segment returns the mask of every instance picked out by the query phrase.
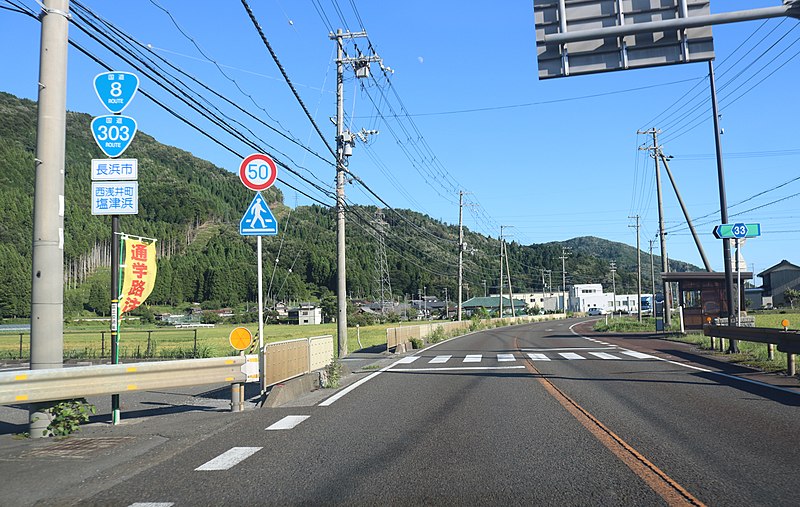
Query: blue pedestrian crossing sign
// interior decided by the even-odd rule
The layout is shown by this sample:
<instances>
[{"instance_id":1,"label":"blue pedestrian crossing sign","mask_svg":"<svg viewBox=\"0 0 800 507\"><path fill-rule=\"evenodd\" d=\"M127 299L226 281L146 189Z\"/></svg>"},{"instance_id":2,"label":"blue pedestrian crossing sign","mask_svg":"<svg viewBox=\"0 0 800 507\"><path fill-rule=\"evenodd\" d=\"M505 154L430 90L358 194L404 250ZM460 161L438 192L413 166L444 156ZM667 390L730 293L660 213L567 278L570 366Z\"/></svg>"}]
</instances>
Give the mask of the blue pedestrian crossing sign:
<instances>
[{"instance_id":1,"label":"blue pedestrian crossing sign","mask_svg":"<svg viewBox=\"0 0 800 507\"><path fill-rule=\"evenodd\" d=\"M134 74L127 72L112 71L99 74L94 78L94 87L98 97L109 112L114 113L121 113L133 99L138 89L139 83L138 77Z\"/></svg>"},{"instance_id":2,"label":"blue pedestrian crossing sign","mask_svg":"<svg viewBox=\"0 0 800 507\"><path fill-rule=\"evenodd\" d=\"M248 236L270 236L277 235L278 231L278 226L274 216L260 192L257 192L254 198L240 222L240 234Z\"/></svg>"}]
</instances>

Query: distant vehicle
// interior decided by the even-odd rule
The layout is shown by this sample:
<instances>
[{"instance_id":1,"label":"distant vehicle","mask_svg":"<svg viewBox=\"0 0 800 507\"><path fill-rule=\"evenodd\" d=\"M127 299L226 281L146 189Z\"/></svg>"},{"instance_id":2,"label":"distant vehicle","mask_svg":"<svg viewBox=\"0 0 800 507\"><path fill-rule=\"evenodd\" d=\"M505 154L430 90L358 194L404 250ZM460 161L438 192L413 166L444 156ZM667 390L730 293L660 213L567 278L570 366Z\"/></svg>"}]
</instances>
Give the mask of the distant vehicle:
<instances>
[{"instance_id":1,"label":"distant vehicle","mask_svg":"<svg viewBox=\"0 0 800 507\"><path fill-rule=\"evenodd\" d=\"M602 315L606 314L606 311L602 308L594 307L588 309L587 314L590 316L595 316Z\"/></svg>"}]
</instances>

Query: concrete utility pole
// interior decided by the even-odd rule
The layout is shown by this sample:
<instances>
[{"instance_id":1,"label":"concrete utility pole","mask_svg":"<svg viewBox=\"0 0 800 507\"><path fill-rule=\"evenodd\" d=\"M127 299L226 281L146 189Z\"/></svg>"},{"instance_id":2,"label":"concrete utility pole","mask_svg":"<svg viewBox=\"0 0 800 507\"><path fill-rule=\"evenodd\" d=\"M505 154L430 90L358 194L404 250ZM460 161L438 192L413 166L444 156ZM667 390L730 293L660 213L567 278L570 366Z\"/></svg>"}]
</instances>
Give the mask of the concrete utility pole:
<instances>
[{"instance_id":1,"label":"concrete utility pole","mask_svg":"<svg viewBox=\"0 0 800 507\"><path fill-rule=\"evenodd\" d=\"M640 229L640 217L638 214L628 218L635 218L636 222L635 226L628 225L631 227L635 227L636 231L637 266L637 307L638 321L642 322L641 303L641 260L640 237L639 231Z\"/></svg>"},{"instance_id":2,"label":"concrete utility pole","mask_svg":"<svg viewBox=\"0 0 800 507\"><path fill-rule=\"evenodd\" d=\"M503 272L503 257L504 253L503 242L504 242L503 235L503 230L504 226L500 225L500 274L499 297L499 313L498 317L502 319L503 311Z\"/></svg>"},{"instance_id":3,"label":"concrete utility pole","mask_svg":"<svg viewBox=\"0 0 800 507\"><path fill-rule=\"evenodd\" d=\"M370 77L369 65L373 62L380 62L378 55L367 57L345 58L343 43L344 39L362 38L367 36L367 32L343 32L339 28L336 33L330 33L329 38L337 43L337 100L336 130L337 152L336 185L337 233L337 333L338 357L343 357L348 354L347 333L346 249L345 220L345 198L344 185L347 168L346 158L352 155L352 149L354 141L353 134L344 128L343 92L344 66L347 62L352 65L358 78Z\"/></svg>"},{"instance_id":4,"label":"concrete utility pole","mask_svg":"<svg viewBox=\"0 0 800 507\"><path fill-rule=\"evenodd\" d=\"M721 144L719 118L713 63L710 59L708 63L714 132L715 137L716 159L718 174L718 187L719 193L721 224L728 224L728 216ZM723 258L724 262L726 294L728 303L728 322L730 326L734 314L733 307L733 278L731 264L730 239L723 239ZM737 340L729 340L729 353L738 353L739 349Z\"/></svg>"},{"instance_id":5,"label":"concrete utility pole","mask_svg":"<svg viewBox=\"0 0 800 507\"><path fill-rule=\"evenodd\" d=\"M613 314L616 314L617 310L616 299L615 278L616 268L616 262L612 261L610 264L610 270L612 277L612 282L613 304Z\"/></svg>"},{"instance_id":6,"label":"concrete utility pole","mask_svg":"<svg viewBox=\"0 0 800 507\"><path fill-rule=\"evenodd\" d=\"M651 291L651 308L654 308L654 300L652 300L655 296L655 275L654 266L653 245L655 240L651 239L647 241L649 241L649 249L651 268L651 285L652 283Z\"/></svg>"},{"instance_id":7,"label":"concrete utility pole","mask_svg":"<svg viewBox=\"0 0 800 507\"><path fill-rule=\"evenodd\" d=\"M657 136L660 131L654 128L647 131L638 131L637 134L651 134L653 138L653 146L639 149L652 150L651 155L655 162L655 168L659 222L659 235L661 252L662 268L662 273L667 273L669 269L667 258L666 241L666 235L664 227L663 200L659 162L659 148ZM669 283L662 280L664 301L664 324L665 328L669 327L671 320L670 315L671 297Z\"/></svg>"},{"instance_id":8,"label":"concrete utility pole","mask_svg":"<svg viewBox=\"0 0 800 507\"><path fill-rule=\"evenodd\" d=\"M69 13L69 0L45 0L41 16L41 36L36 147L32 247L31 326L31 369L61 368L63 363L64 215L65 205L64 194L67 60ZM51 421L49 415L40 411L50 404L33 404L30 408L30 436L41 437Z\"/></svg>"},{"instance_id":9,"label":"concrete utility pole","mask_svg":"<svg viewBox=\"0 0 800 507\"><path fill-rule=\"evenodd\" d=\"M568 256L569 251L570 247L562 247L562 254L560 258L562 261L562 310L566 313L567 309L566 288L566 280L565 261Z\"/></svg>"},{"instance_id":10,"label":"concrete utility pole","mask_svg":"<svg viewBox=\"0 0 800 507\"><path fill-rule=\"evenodd\" d=\"M513 298L513 290L512 281L510 275L509 256L506 248L505 254L506 270L507 281L508 279L510 301L512 317L515 317L515 308ZM504 246L505 248L505 243Z\"/></svg>"},{"instance_id":11,"label":"concrete utility pole","mask_svg":"<svg viewBox=\"0 0 800 507\"><path fill-rule=\"evenodd\" d=\"M458 298L457 319L460 323L462 319L462 304L463 270L463 256L464 246L463 225L463 191L459 191L459 242L458 247L459 251L458 258Z\"/></svg>"}]
</instances>

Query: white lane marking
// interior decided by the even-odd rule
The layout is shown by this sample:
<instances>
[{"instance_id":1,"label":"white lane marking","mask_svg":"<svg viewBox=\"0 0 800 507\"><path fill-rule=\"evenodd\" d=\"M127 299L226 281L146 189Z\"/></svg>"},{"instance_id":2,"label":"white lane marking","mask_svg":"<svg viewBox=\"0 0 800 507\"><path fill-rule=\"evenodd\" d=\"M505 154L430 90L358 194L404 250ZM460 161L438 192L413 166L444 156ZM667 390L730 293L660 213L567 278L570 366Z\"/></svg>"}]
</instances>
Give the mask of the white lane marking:
<instances>
[{"instance_id":1,"label":"white lane marking","mask_svg":"<svg viewBox=\"0 0 800 507\"><path fill-rule=\"evenodd\" d=\"M452 355L441 355L435 357L429 361L429 364L438 364L445 363L450 359L451 359Z\"/></svg>"},{"instance_id":2,"label":"white lane marking","mask_svg":"<svg viewBox=\"0 0 800 507\"><path fill-rule=\"evenodd\" d=\"M553 329L549 328L551 329L546 329L545 332L552 332L555 330Z\"/></svg>"},{"instance_id":3,"label":"white lane marking","mask_svg":"<svg viewBox=\"0 0 800 507\"><path fill-rule=\"evenodd\" d=\"M559 353L559 355L566 359L571 360L580 360L585 358L575 353L572 353L568 352L566 353Z\"/></svg>"},{"instance_id":4,"label":"white lane marking","mask_svg":"<svg viewBox=\"0 0 800 507\"><path fill-rule=\"evenodd\" d=\"M466 356L463 361L464 363L481 362L482 358L482 354L469 354L471 355L466 355Z\"/></svg>"},{"instance_id":5,"label":"white lane marking","mask_svg":"<svg viewBox=\"0 0 800 507\"><path fill-rule=\"evenodd\" d=\"M293 428L310 417L309 415L294 415L290 416L287 416L267 427L266 430L285 430Z\"/></svg>"},{"instance_id":6,"label":"white lane marking","mask_svg":"<svg viewBox=\"0 0 800 507\"><path fill-rule=\"evenodd\" d=\"M552 360L545 355L546 354L534 353L528 353L527 355L532 359L530 360L539 361L549 361Z\"/></svg>"},{"instance_id":7,"label":"white lane marking","mask_svg":"<svg viewBox=\"0 0 800 507\"><path fill-rule=\"evenodd\" d=\"M597 341L597 343L604 345L610 345L609 343L601 341Z\"/></svg>"},{"instance_id":8,"label":"white lane marking","mask_svg":"<svg viewBox=\"0 0 800 507\"><path fill-rule=\"evenodd\" d=\"M224 453L196 468L195 471L214 471L227 470L259 451L263 447L233 447Z\"/></svg>"},{"instance_id":9,"label":"white lane marking","mask_svg":"<svg viewBox=\"0 0 800 507\"><path fill-rule=\"evenodd\" d=\"M391 372L428 372L451 371L468 371L479 370L483 371L488 370L499 370L522 369L526 367L521 365L517 365L515 366L509 366L481 367L477 366L469 367L441 367L419 368L393 368Z\"/></svg>"},{"instance_id":10,"label":"white lane marking","mask_svg":"<svg viewBox=\"0 0 800 507\"><path fill-rule=\"evenodd\" d=\"M614 346L607 347L574 347L552 348L539 348L535 349L531 348L526 348L520 350L524 351L546 352L569 351L580 351L603 350L615 350L618 348Z\"/></svg>"},{"instance_id":11,"label":"white lane marking","mask_svg":"<svg viewBox=\"0 0 800 507\"><path fill-rule=\"evenodd\" d=\"M175 504L172 502L137 502L130 505L129 507L170 507Z\"/></svg>"},{"instance_id":12,"label":"white lane marking","mask_svg":"<svg viewBox=\"0 0 800 507\"><path fill-rule=\"evenodd\" d=\"M499 353L498 352L497 357L498 362L507 362L516 361L514 354L504 353Z\"/></svg>"},{"instance_id":13,"label":"white lane marking","mask_svg":"<svg viewBox=\"0 0 800 507\"><path fill-rule=\"evenodd\" d=\"M419 359L419 356L409 356L399 359L396 364L409 364Z\"/></svg>"},{"instance_id":14,"label":"white lane marking","mask_svg":"<svg viewBox=\"0 0 800 507\"><path fill-rule=\"evenodd\" d=\"M651 356L633 351L622 351L622 353L631 353L640 354L649 358L683 367L685 368L712 374L735 380L744 382L796 395L800 395L800 391L784 387L771 385L766 383L729 374L723 372L715 371L695 366L666 359L656 356ZM587 339L589 338L577 333L573 328L581 322L577 322L569 327L570 331L577 336ZM632 355L637 356L633 354L627 354Z\"/></svg>"},{"instance_id":15,"label":"white lane marking","mask_svg":"<svg viewBox=\"0 0 800 507\"><path fill-rule=\"evenodd\" d=\"M621 353L640 359L656 359L656 357L651 355L635 351L627 350L622 350Z\"/></svg>"},{"instance_id":16,"label":"white lane marking","mask_svg":"<svg viewBox=\"0 0 800 507\"><path fill-rule=\"evenodd\" d=\"M602 352L589 352L589 354L590 354L601 359L619 360L620 358L610 354Z\"/></svg>"}]
</instances>

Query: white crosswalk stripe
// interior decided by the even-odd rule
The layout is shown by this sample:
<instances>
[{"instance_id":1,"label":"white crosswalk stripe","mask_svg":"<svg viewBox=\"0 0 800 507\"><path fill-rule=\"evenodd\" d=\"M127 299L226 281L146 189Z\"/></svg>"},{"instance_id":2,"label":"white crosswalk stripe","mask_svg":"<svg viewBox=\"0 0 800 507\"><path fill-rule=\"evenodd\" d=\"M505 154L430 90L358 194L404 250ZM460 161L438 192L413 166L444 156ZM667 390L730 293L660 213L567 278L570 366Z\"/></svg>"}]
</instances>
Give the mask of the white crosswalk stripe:
<instances>
[{"instance_id":1,"label":"white crosswalk stripe","mask_svg":"<svg viewBox=\"0 0 800 507\"><path fill-rule=\"evenodd\" d=\"M551 359L544 354L540 353L528 353L528 356L534 361L550 361Z\"/></svg>"},{"instance_id":2,"label":"white crosswalk stripe","mask_svg":"<svg viewBox=\"0 0 800 507\"><path fill-rule=\"evenodd\" d=\"M516 359L513 354L505 353L499 353L498 352L497 357L498 362L505 362L516 361Z\"/></svg>"},{"instance_id":3,"label":"white crosswalk stripe","mask_svg":"<svg viewBox=\"0 0 800 507\"><path fill-rule=\"evenodd\" d=\"M621 353L635 358L642 359L655 359L655 356L654 356L647 354L634 351L626 350L622 350Z\"/></svg>"},{"instance_id":4,"label":"white crosswalk stripe","mask_svg":"<svg viewBox=\"0 0 800 507\"><path fill-rule=\"evenodd\" d=\"M466 356L463 361L465 363L481 362L482 358L482 354L472 354Z\"/></svg>"},{"instance_id":5,"label":"white crosswalk stripe","mask_svg":"<svg viewBox=\"0 0 800 507\"><path fill-rule=\"evenodd\" d=\"M439 364L446 363L453 356L451 355L441 355L435 357L429 361L429 364Z\"/></svg>"},{"instance_id":6,"label":"white crosswalk stripe","mask_svg":"<svg viewBox=\"0 0 800 507\"><path fill-rule=\"evenodd\" d=\"M559 353L559 355L566 359L571 360L580 360L585 359L584 357L576 353L568 352L566 353Z\"/></svg>"},{"instance_id":7,"label":"white crosswalk stripe","mask_svg":"<svg viewBox=\"0 0 800 507\"><path fill-rule=\"evenodd\" d=\"M421 357L417 356L410 356L402 358L396 363L401 364L410 364L419 359Z\"/></svg>"},{"instance_id":8,"label":"white crosswalk stripe","mask_svg":"<svg viewBox=\"0 0 800 507\"><path fill-rule=\"evenodd\" d=\"M228 470L257 452L263 448L261 447L233 447L224 453L196 468L195 471L215 471Z\"/></svg>"},{"instance_id":9,"label":"white crosswalk stripe","mask_svg":"<svg viewBox=\"0 0 800 507\"><path fill-rule=\"evenodd\" d=\"M620 358L616 356L607 353L601 352L590 352L590 354L601 359L619 360Z\"/></svg>"}]
</instances>

